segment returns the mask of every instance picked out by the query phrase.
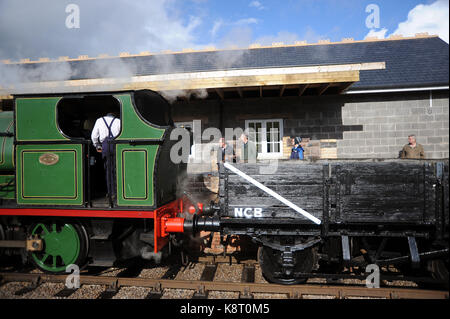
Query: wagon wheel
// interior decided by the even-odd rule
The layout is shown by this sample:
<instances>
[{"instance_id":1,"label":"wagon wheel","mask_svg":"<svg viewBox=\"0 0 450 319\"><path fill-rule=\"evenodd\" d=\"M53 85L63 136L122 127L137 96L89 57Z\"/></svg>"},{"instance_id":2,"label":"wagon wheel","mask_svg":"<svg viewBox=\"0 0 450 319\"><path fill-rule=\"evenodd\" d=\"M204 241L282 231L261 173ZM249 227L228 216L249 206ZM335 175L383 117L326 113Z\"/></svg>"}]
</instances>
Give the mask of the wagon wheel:
<instances>
[{"instance_id":1,"label":"wagon wheel","mask_svg":"<svg viewBox=\"0 0 450 319\"><path fill-rule=\"evenodd\" d=\"M307 282L307 278L296 278L294 274L299 272L304 273L310 273L316 264L317 260L317 256L315 248L308 248L294 253L294 267L289 275L284 273L282 265L281 251L276 250L266 246L261 246L258 251L258 258L261 269L264 276L269 282L280 284L299 284Z\"/></svg>"},{"instance_id":2,"label":"wagon wheel","mask_svg":"<svg viewBox=\"0 0 450 319\"><path fill-rule=\"evenodd\" d=\"M32 224L29 234L33 236L39 236L43 241L43 250L38 252L31 252L30 256L33 264L43 271L51 273L64 273L69 265L76 264L81 268L85 264L88 252L89 244L88 236L86 230L81 224L75 223L69 223L59 220L54 220Z\"/></svg>"}]
</instances>

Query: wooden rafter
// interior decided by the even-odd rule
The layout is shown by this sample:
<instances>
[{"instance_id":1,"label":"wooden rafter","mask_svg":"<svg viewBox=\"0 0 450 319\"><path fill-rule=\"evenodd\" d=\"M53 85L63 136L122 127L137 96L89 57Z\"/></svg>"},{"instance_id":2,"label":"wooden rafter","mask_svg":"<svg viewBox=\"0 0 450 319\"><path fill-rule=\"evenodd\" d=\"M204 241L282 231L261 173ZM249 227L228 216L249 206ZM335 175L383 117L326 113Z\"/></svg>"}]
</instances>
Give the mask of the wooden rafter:
<instances>
[{"instance_id":1,"label":"wooden rafter","mask_svg":"<svg viewBox=\"0 0 450 319\"><path fill-rule=\"evenodd\" d=\"M318 92L317 92L319 96L323 94L331 85L331 83L326 83L319 87Z\"/></svg>"},{"instance_id":2,"label":"wooden rafter","mask_svg":"<svg viewBox=\"0 0 450 319\"><path fill-rule=\"evenodd\" d=\"M354 84L354 82L350 82L346 83L342 83L344 84L338 88L337 94L341 94L350 88L350 86Z\"/></svg>"},{"instance_id":3,"label":"wooden rafter","mask_svg":"<svg viewBox=\"0 0 450 319\"><path fill-rule=\"evenodd\" d=\"M242 97L243 99L243 93L242 88L239 88L238 86L237 91L239 95L241 99Z\"/></svg>"},{"instance_id":4,"label":"wooden rafter","mask_svg":"<svg viewBox=\"0 0 450 319\"><path fill-rule=\"evenodd\" d=\"M224 100L224 93L222 89L216 88L215 90L216 92L219 96L221 100Z\"/></svg>"},{"instance_id":5,"label":"wooden rafter","mask_svg":"<svg viewBox=\"0 0 450 319\"><path fill-rule=\"evenodd\" d=\"M306 89L307 89L308 85L309 84L302 84L304 85L300 85L299 88L299 96L302 96Z\"/></svg>"}]
</instances>

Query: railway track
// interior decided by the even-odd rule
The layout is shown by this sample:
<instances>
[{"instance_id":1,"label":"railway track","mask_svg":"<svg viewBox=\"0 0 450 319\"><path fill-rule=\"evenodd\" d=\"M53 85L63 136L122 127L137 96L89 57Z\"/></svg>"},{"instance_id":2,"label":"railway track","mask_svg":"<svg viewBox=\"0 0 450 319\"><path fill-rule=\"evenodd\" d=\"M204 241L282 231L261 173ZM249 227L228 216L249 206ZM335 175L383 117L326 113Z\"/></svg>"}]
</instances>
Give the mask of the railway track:
<instances>
[{"instance_id":1,"label":"railway track","mask_svg":"<svg viewBox=\"0 0 450 319\"><path fill-rule=\"evenodd\" d=\"M240 299L252 299L257 294L281 294L292 299L300 299L305 297L314 298L344 299L351 298L413 299L449 299L448 291L393 287L369 288L362 286L309 284L289 286L254 282L255 268L249 264L243 267L241 282L213 281L218 264L206 264L199 280L175 280L177 267L169 268L161 278L146 278L126 277L120 275L114 276L80 275L80 290L83 286L92 285L101 286L102 292L98 295L98 299L111 299L124 287L144 288L148 290L145 299L160 299L167 290L176 289L193 291L192 299L206 299L211 292L230 292L237 293ZM13 282L24 282L29 284L14 293L19 296L26 294L46 283L56 283L65 284L68 275L54 275L38 273L26 273L4 272L0 274L0 286ZM75 293L77 289L69 289L65 287L53 296L65 298ZM125 269L121 274L128 274Z\"/></svg>"},{"instance_id":2,"label":"railway track","mask_svg":"<svg viewBox=\"0 0 450 319\"><path fill-rule=\"evenodd\" d=\"M252 258L236 255L204 255L196 258L187 265L182 265L176 258L161 265L152 265L140 262L130 263L119 268L97 267L89 267L80 273L80 289L68 289L65 285L68 274L57 275L47 274L28 268L16 269L18 268L0 269L0 298L5 298L5 292L2 296L2 287L9 283L21 283L14 292L7 292L6 298L17 296L45 298L69 298L67 297L101 299L124 298L123 290L130 290L125 297L153 299L168 298L198 299L221 298L257 299L262 298L286 299L290 298L323 299L370 298L397 299L449 299L448 291L419 289L412 279L399 275L381 274L381 288L366 288L364 274L309 274L307 284L286 286L267 283L263 278L257 261ZM39 288L47 285L59 284L56 292L40 294ZM94 287L98 294L80 293L87 287ZM170 292L174 290L184 292L172 297ZM421 279L426 283L428 278ZM135 293L140 288L140 293Z\"/></svg>"}]
</instances>

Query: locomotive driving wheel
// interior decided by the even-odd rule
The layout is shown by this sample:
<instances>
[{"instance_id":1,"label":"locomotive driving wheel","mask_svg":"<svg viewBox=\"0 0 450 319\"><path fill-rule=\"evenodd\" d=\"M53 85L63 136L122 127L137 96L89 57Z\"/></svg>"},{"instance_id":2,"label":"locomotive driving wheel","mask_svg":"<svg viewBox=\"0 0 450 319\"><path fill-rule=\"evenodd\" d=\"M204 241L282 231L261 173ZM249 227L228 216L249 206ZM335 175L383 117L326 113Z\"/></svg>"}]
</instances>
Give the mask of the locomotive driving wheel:
<instances>
[{"instance_id":1,"label":"locomotive driving wheel","mask_svg":"<svg viewBox=\"0 0 450 319\"><path fill-rule=\"evenodd\" d=\"M297 277L295 273L310 273L316 264L317 260L317 256L315 248L306 248L306 249L293 252L286 257L286 253L271 248L266 246L261 246L258 251L258 258L261 269L264 276L269 282L280 284L299 284L307 282L307 278Z\"/></svg>"},{"instance_id":2,"label":"locomotive driving wheel","mask_svg":"<svg viewBox=\"0 0 450 319\"><path fill-rule=\"evenodd\" d=\"M59 220L53 220L33 224L30 229L29 235L34 236L38 236L43 242L43 250L36 252L31 252L30 256L33 264L43 271L50 273L64 273L69 265L73 264L77 265L81 268L85 264L88 252L89 244L88 236L85 227L78 223L70 223Z\"/></svg>"}]
</instances>

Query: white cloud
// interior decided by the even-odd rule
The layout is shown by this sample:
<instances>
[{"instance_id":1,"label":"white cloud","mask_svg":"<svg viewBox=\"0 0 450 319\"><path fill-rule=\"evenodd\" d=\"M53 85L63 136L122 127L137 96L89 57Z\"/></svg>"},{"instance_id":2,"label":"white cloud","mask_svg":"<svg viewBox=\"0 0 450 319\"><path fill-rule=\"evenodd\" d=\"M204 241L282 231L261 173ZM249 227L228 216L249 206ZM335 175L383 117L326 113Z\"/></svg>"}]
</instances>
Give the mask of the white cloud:
<instances>
[{"instance_id":1,"label":"white cloud","mask_svg":"<svg viewBox=\"0 0 450 319\"><path fill-rule=\"evenodd\" d=\"M214 38L219 30L223 25L224 23L222 19L220 19L215 21L213 27L210 32L213 38Z\"/></svg>"},{"instance_id":2,"label":"white cloud","mask_svg":"<svg viewBox=\"0 0 450 319\"><path fill-rule=\"evenodd\" d=\"M197 32L203 20L194 14L186 15L179 8L180 0L155 0L115 1L113 6L109 0L90 1L86 0L77 0L76 4L80 7L80 29L69 29L65 26L67 1L41 0L28 1L24 0L0 0L0 59L10 59L47 57L54 58L61 56L77 57L82 54L93 56L103 53L117 55L121 52L137 53L145 51L179 50L183 48L198 48L198 40Z\"/></svg>"},{"instance_id":3,"label":"white cloud","mask_svg":"<svg viewBox=\"0 0 450 319\"><path fill-rule=\"evenodd\" d=\"M238 25L243 25L256 24L258 23L258 19L254 18L244 18L246 19L241 19L236 21L236 22L232 23L232 24L236 25L240 26Z\"/></svg>"},{"instance_id":4,"label":"white cloud","mask_svg":"<svg viewBox=\"0 0 450 319\"><path fill-rule=\"evenodd\" d=\"M393 34L401 34L405 36L411 36L421 32L427 32L430 34L438 34L445 42L449 43L449 4L448 0L439 0L429 5L419 4L408 13L408 17L406 21L400 23Z\"/></svg>"},{"instance_id":5,"label":"white cloud","mask_svg":"<svg viewBox=\"0 0 450 319\"><path fill-rule=\"evenodd\" d=\"M259 23L259 20L255 18L244 18L236 21L225 21L222 19L216 20L213 25L213 26L209 32L213 38L218 34L219 30L220 29L228 27L229 28L235 29L241 27L246 27L252 24L256 24Z\"/></svg>"},{"instance_id":6,"label":"white cloud","mask_svg":"<svg viewBox=\"0 0 450 319\"><path fill-rule=\"evenodd\" d=\"M253 7L259 10L264 10L265 8L262 4L262 3L256 0L251 2L250 1L249 7Z\"/></svg>"},{"instance_id":7,"label":"white cloud","mask_svg":"<svg viewBox=\"0 0 450 319\"><path fill-rule=\"evenodd\" d=\"M420 4L413 8L408 14L407 20L400 23L395 31L388 36L393 35L413 36L417 33L422 33L426 32L432 35L437 35L446 42L449 43L449 0L438 0L433 3L428 5L424 4ZM383 38L387 37L387 29L384 28L380 30L371 29L365 37L374 37Z\"/></svg>"},{"instance_id":8,"label":"white cloud","mask_svg":"<svg viewBox=\"0 0 450 319\"><path fill-rule=\"evenodd\" d=\"M388 29L384 28L383 29L376 31L375 29L371 29L370 31L366 36L366 38L373 37L379 38L380 39L384 39L386 36L386 32L387 34Z\"/></svg>"}]
</instances>

